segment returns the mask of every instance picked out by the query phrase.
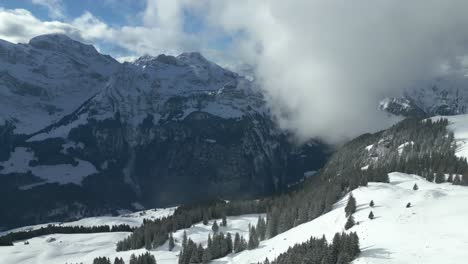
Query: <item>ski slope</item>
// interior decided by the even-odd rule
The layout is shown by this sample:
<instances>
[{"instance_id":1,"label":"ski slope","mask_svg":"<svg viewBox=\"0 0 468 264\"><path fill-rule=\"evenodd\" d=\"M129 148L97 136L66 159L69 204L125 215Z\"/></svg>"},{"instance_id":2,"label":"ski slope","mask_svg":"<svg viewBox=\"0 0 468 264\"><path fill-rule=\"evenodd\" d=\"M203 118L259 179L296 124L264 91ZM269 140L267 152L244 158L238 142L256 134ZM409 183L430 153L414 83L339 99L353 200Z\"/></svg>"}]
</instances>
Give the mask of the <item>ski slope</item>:
<instances>
[{"instance_id":1,"label":"ski slope","mask_svg":"<svg viewBox=\"0 0 468 264\"><path fill-rule=\"evenodd\" d=\"M418 176L399 173L389 173L390 183L369 183L369 187L360 187L352 192L357 202L357 211L354 215L357 224L348 231L357 232L360 239L362 254L352 263L357 264L401 264L406 263L443 264L454 264L465 263L468 256L466 249L468 245L468 231L465 227L468 216L468 187L454 186L447 183L441 184L430 183ZM348 195L335 205L332 211L314 220L296 227L269 240L263 241L257 249L230 255L213 263L227 264L232 263L256 263L263 260L267 257L271 260L294 244L304 242L312 236L320 237L324 234L329 241L336 232L343 232L346 219L344 211ZM367 219L371 209L375 216L374 220ZM414 192L412 187L416 182L420 189ZM374 208L370 208L369 203L373 199L375 203ZM412 203L414 207L406 208L408 202Z\"/></svg>"},{"instance_id":2,"label":"ski slope","mask_svg":"<svg viewBox=\"0 0 468 264\"><path fill-rule=\"evenodd\" d=\"M405 263L444 264L463 264L468 257L468 231L465 227L468 216L468 188L445 183L441 184L430 183L418 176L401 173L389 173L390 183L371 183L366 187L361 187L352 191L357 203L357 211L354 215L357 224L349 230L359 233L362 253L352 264L401 264ZM115 243L129 235L127 232L117 233L51 235L30 239L28 246L19 241L12 247L0 247L0 263L44 263L57 264L82 262L90 264L96 256L123 257L127 264L131 253L140 254L147 251L143 249L124 252L115 252ZM336 232L343 232L346 219L344 211L348 195L335 204L332 211L314 220L296 227L269 240L263 241L257 249L229 255L211 263L228 264L232 263L241 264L256 263L263 260L267 257L271 260L295 244L304 242L312 236L320 237L324 234L330 241ZM178 230L174 235L176 246L172 252L167 250L167 244L151 251L159 264L176 264L184 230ZM219 229L223 232L239 233L248 238L248 224L256 224L258 215L246 215L235 217L228 217L228 227ZM186 230L188 237L205 246L213 220L206 226L199 222ZM110 219L97 217L80 220L74 224L92 225L103 224ZM146 217L138 214L134 215L136 223ZM375 215L375 220L367 219L371 209ZM368 203L374 199L375 206L370 208ZM412 186L416 183L420 190L414 191ZM408 201L412 204L412 208L405 208ZM56 238L54 242L46 242L51 237ZM115 224L120 223L116 219Z\"/></svg>"}]
</instances>

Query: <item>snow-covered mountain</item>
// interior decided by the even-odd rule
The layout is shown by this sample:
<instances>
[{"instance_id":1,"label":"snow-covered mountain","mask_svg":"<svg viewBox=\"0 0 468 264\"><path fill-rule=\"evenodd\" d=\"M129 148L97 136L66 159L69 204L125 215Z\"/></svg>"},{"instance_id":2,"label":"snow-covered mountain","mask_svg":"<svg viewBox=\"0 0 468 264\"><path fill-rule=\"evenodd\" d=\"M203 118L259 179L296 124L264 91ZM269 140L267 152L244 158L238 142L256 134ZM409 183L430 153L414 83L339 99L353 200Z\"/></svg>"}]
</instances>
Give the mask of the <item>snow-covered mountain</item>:
<instances>
[{"instance_id":1,"label":"snow-covered mountain","mask_svg":"<svg viewBox=\"0 0 468 264\"><path fill-rule=\"evenodd\" d=\"M86 45L59 34L36 36L27 44L13 44L0 39L0 120L13 122L16 134L29 134L37 131L58 120L76 109L85 101L97 93L107 82L111 74L115 72L119 66L118 62L109 56L98 53L92 45Z\"/></svg>"},{"instance_id":2,"label":"snow-covered mountain","mask_svg":"<svg viewBox=\"0 0 468 264\"><path fill-rule=\"evenodd\" d=\"M105 213L122 208L131 208L134 202L153 207L213 198L253 197L285 189L291 183L301 180L305 172L319 169L327 158L326 146L317 142L298 147L289 140L288 134L278 128L270 115L258 86L248 79L211 62L198 53L184 53L176 57L165 55L141 57L134 62L121 64L110 57L99 53L92 47L59 34L35 37L27 44L0 43L0 140L0 181L3 189L18 206L7 213L8 201L0 202L0 227L76 218Z\"/></svg>"},{"instance_id":3,"label":"snow-covered mountain","mask_svg":"<svg viewBox=\"0 0 468 264\"><path fill-rule=\"evenodd\" d=\"M465 114L468 106L468 77L465 73L456 73L448 74L440 77L434 80L430 80L418 82L412 87L404 92L401 97L391 98L386 98L379 103L379 108L393 114L403 116L415 116L419 117L424 116Z\"/></svg>"}]
</instances>

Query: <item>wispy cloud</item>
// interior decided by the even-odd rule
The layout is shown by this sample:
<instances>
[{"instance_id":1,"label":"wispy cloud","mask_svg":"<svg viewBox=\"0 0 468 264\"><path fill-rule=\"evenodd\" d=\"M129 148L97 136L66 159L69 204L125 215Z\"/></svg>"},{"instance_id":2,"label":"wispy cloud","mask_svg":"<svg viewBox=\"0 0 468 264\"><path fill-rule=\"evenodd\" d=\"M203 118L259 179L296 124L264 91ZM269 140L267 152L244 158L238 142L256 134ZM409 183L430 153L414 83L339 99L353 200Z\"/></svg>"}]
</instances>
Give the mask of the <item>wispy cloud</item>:
<instances>
[{"instance_id":1,"label":"wispy cloud","mask_svg":"<svg viewBox=\"0 0 468 264\"><path fill-rule=\"evenodd\" d=\"M39 5L44 7L48 9L49 17L50 17L54 19L60 19L65 17L65 11L63 2L60 0L31 0L33 4Z\"/></svg>"}]
</instances>

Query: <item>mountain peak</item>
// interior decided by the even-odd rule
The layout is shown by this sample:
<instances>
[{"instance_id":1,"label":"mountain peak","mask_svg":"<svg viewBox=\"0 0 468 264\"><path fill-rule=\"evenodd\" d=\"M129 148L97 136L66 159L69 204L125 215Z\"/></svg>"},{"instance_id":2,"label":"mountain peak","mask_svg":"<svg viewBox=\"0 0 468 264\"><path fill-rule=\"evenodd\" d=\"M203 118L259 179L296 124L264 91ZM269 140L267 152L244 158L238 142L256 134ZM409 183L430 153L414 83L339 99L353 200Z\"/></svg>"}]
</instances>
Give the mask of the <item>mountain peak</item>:
<instances>
[{"instance_id":1,"label":"mountain peak","mask_svg":"<svg viewBox=\"0 0 468 264\"><path fill-rule=\"evenodd\" d=\"M54 33L52 34L46 34L37 36L33 38L29 41L29 45L36 48L40 49L66 52L72 50L82 53L84 55L94 55L98 54L97 50L92 45L84 44L71 38L64 34Z\"/></svg>"}]
</instances>

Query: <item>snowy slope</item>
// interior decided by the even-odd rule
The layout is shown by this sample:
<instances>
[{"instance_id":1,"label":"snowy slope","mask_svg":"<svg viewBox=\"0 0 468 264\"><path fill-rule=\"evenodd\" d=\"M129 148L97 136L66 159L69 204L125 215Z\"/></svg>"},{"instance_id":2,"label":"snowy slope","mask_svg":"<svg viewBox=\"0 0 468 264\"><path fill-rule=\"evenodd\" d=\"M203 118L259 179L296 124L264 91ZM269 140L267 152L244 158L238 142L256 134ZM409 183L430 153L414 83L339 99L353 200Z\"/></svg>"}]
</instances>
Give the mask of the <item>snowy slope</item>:
<instances>
[{"instance_id":1,"label":"snowy slope","mask_svg":"<svg viewBox=\"0 0 468 264\"><path fill-rule=\"evenodd\" d=\"M14 247L0 247L0 263L15 263L28 264L47 263L52 264L77 263L91 263L95 257L104 256L110 257L112 260L116 257L122 257L128 264L131 253L140 254L147 251L143 249L121 252L115 252L116 242L126 237L131 233L125 232L120 232L116 233L78 234L63 234L51 235L34 238L29 240L29 245L25 245L21 242L15 243ZM176 264L177 262L184 230L180 230L174 233L174 237L176 246L173 251L168 251L168 247L167 243L157 249L150 251L156 258L158 264ZM230 232L234 234L237 232L248 238L248 230L249 224L255 224L259 215L243 215L245 216L231 217L227 218L228 227L220 227L220 231L225 233ZM212 219L206 227L201 222L185 230L189 238L198 243L202 243L206 246L208 234L212 233L211 226L214 221ZM103 223L106 218L90 218L79 223L85 223L95 225ZM124 223L129 223L126 218L121 218L122 221L115 219L115 224ZM135 217L141 221L149 216L139 216ZM53 242L46 242L51 237L57 240ZM158 210L162 213L171 213L167 210ZM144 211L149 213L152 211ZM221 219L217 219L218 223Z\"/></svg>"},{"instance_id":2,"label":"snowy slope","mask_svg":"<svg viewBox=\"0 0 468 264\"><path fill-rule=\"evenodd\" d=\"M468 159L468 114L463 115L447 116L437 116L432 118L433 120L437 120L441 118L448 119L449 123L448 129L454 133L454 137L457 145L456 155L459 157L464 157Z\"/></svg>"},{"instance_id":3,"label":"snowy slope","mask_svg":"<svg viewBox=\"0 0 468 264\"><path fill-rule=\"evenodd\" d=\"M38 229L42 227L45 227L50 224L65 226L83 226L87 227L104 225L108 225L110 226L115 225L126 224L132 227L137 227L143 224L143 219L148 219L152 220L172 215L177 207L175 207L161 209L161 208L152 209L130 213L120 215L116 216L104 216L84 218L76 221L71 222L57 223L51 223L29 226L17 228L11 230L0 232L0 236L11 232L28 231Z\"/></svg>"},{"instance_id":4,"label":"snowy slope","mask_svg":"<svg viewBox=\"0 0 468 264\"><path fill-rule=\"evenodd\" d=\"M468 187L430 183L418 176L401 173L389 173L390 183L369 183L369 187L361 187L353 191L357 204L357 211L354 215L357 224L349 230L359 233L362 253L353 263L358 264L398 264L402 263L449 264L463 263L468 257L468 253L465 249L468 243L468 231L465 226L468 215ZM0 263L52 263L79 262L90 263L96 256L123 257L127 262L131 253L141 253L146 250L115 252L115 242L127 236L129 233L104 233L98 234L51 235L29 240L30 245L17 244L13 247L0 247ZM314 220L296 227L269 240L263 241L257 249L229 255L212 263L256 263L264 260L266 256L271 260L295 244L304 242L312 236L320 237L324 235L330 240L336 232L342 232L346 220L344 209L348 196L335 204L332 211ZM160 264L176 264L183 230L179 230L174 235L176 246L173 252L168 251L166 244L151 252ZM228 217L228 228L220 228L224 232L239 232L247 237L248 223L255 225L258 215L247 215L236 217ZM207 227L199 223L186 230L189 237L198 243L205 243L213 220ZM375 216L375 220L368 220L368 214L372 210ZM54 237L58 241L50 243L45 242L50 237ZM104 219L95 218L91 223L100 223ZM374 209L369 207L370 199L375 201ZM415 191L411 188L416 182L420 189ZM412 204L412 208L405 208L408 201Z\"/></svg>"},{"instance_id":5,"label":"snowy slope","mask_svg":"<svg viewBox=\"0 0 468 264\"><path fill-rule=\"evenodd\" d=\"M446 184L438 184L430 183L418 176L399 173L390 173L390 183L369 183L369 187L361 187L352 192L357 201L358 209L354 216L358 224L349 230L359 233L362 253L353 263L389 264L394 263L456 264L464 262L468 257L468 253L465 249L468 242L468 230L464 228L468 214L468 188ZM344 212L347 196L335 205L335 209L328 213L310 222L301 225L266 241L261 242L260 247L254 250L228 256L214 263L256 263L266 258L273 259L294 244L304 242L312 236L320 237L324 235L330 240L336 232L343 232L346 219ZM376 218L369 221L368 214L372 210ZM419 191L411 190L415 182L419 185ZM375 207L371 209L368 204L373 199L375 203ZM413 204L412 208L404 208L409 201Z\"/></svg>"}]
</instances>

